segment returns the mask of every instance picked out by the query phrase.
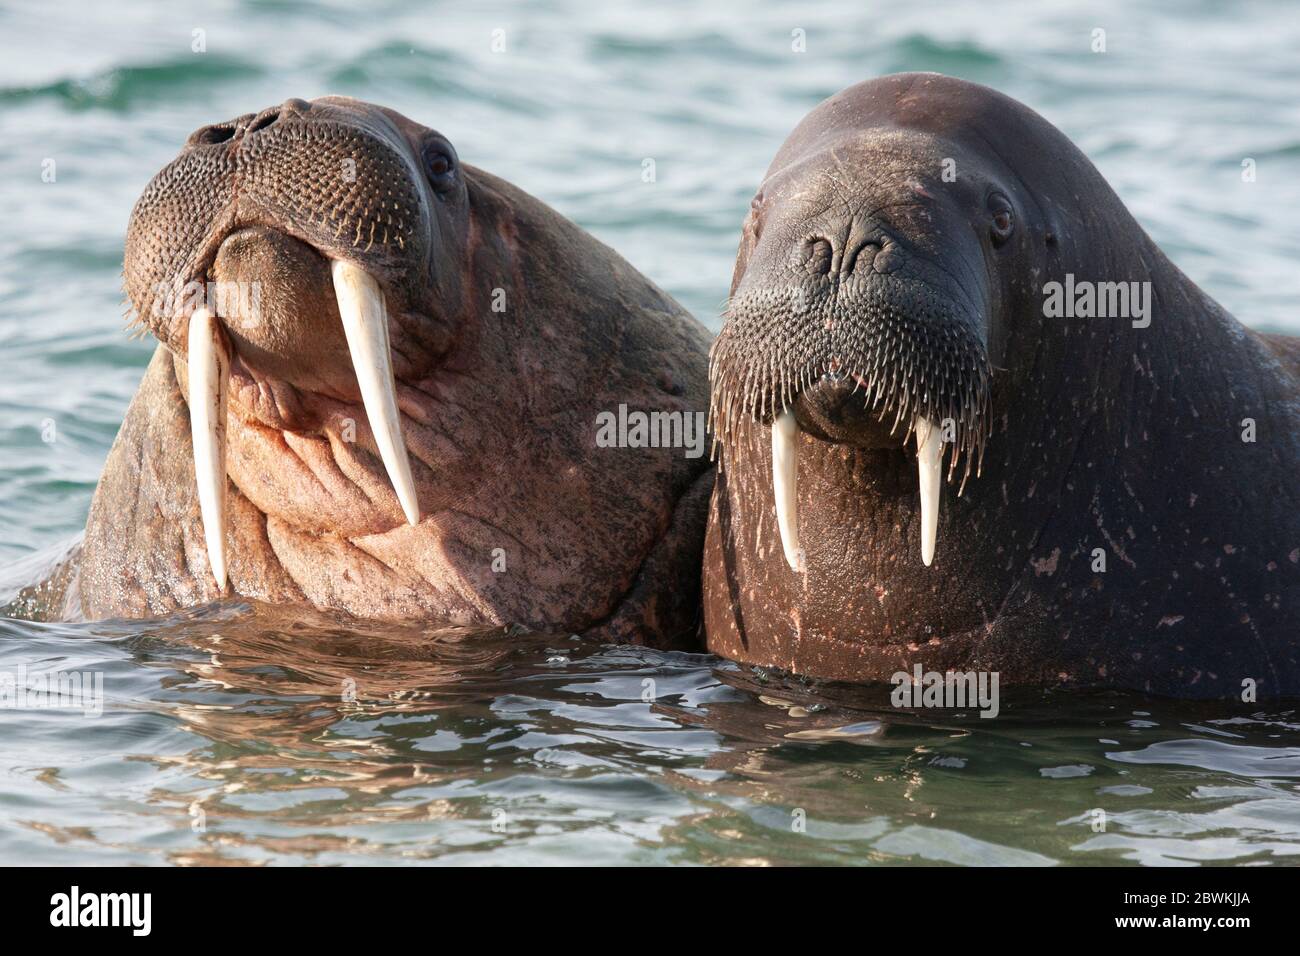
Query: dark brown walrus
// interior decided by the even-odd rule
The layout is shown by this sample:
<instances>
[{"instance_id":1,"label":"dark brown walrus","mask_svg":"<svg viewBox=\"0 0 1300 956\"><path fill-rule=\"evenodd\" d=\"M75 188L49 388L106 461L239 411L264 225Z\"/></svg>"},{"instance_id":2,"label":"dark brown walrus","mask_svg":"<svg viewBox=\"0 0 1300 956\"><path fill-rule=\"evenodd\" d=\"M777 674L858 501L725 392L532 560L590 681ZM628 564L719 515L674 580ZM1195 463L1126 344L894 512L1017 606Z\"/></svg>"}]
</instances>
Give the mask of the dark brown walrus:
<instances>
[{"instance_id":1,"label":"dark brown walrus","mask_svg":"<svg viewBox=\"0 0 1300 956\"><path fill-rule=\"evenodd\" d=\"M131 217L126 245L125 286L139 320L161 341L114 445L91 507L80 570L80 608L88 618L156 615L231 594L385 620L524 625L662 645L696 640L700 552L712 469L681 447L597 447L598 416L620 408L701 416L706 404L707 333L670 298L605 246L520 189L460 162L446 138L387 109L332 96L311 102L297 100L199 130L146 188Z\"/></svg>"},{"instance_id":2,"label":"dark brown walrus","mask_svg":"<svg viewBox=\"0 0 1300 956\"><path fill-rule=\"evenodd\" d=\"M802 121L777 153L744 224L726 322L712 352L712 408L722 456L705 548L705 619L710 650L728 657L819 677L859 682L888 681L900 672L997 671L1007 683L1117 686L1179 696L1300 694L1300 344L1246 329L1165 258L1079 149L1033 111L987 88L938 75L909 73L859 84L827 100Z\"/></svg>"}]
</instances>

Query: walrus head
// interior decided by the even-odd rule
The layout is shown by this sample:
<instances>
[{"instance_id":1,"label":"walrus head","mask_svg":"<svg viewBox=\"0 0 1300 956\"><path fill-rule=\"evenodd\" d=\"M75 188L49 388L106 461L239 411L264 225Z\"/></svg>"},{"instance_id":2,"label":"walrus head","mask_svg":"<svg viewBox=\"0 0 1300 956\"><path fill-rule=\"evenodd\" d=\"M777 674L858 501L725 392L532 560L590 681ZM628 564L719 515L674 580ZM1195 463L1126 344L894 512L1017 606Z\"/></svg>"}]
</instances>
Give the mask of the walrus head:
<instances>
[{"instance_id":1,"label":"walrus head","mask_svg":"<svg viewBox=\"0 0 1300 956\"><path fill-rule=\"evenodd\" d=\"M129 573L92 575L86 603L90 614L162 609L216 596L230 580L235 593L342 609L362 616L582 628L611 618L637 584L641 598L685 629L696 613L689 585L644 569L669 536L679 498L708 465L675 447L597 449L597 416L623 405L685 415L705 404L706 334L675 303L604 246L538 201L484 171L462 164L448 138L384 107L328 96L311 102L299 99L199 129L144 190L130 219L125 254L125 288L139 322L156 336L173 362L190 434L167 453L190 455L211 576L147 571L112 534L114 497L134 492L110 459L87 535L92 565L131 566ZM189 529L194 495L162 490L175 521ZM149 438L135 454L160 458L159 438ZM165 381L148 399L167 404ZM660 586L683 595L661 600Z\"/></svg>"},{"instance_id":2,"label":"walrus head","mask_svg":"<svg viewBox=\"0 0 1300 956\"><path fill-rule=\"evenodd\" d=\"M458 332L456 320L463 310L460 257L467 244L467 186L453 147L445 138L390 111L339 98L309 102L297 100L194 131L180 156L156 175L137 202L128 227L125 261L126 290L139 318L174 353L186 356L196 475L213 573L224 588L226 422L228 386L251 420L275 429L302 431L319 426L331 406L362 400L387 478L408 522L418 525L420 510L398 414L395 372L408 382L426 374L446 355ZM364 465L353 477L372 499L385 500L379 474Z\"/></svg>"},{"instance_id":3,"label":"walrus head","mask_svg":"<svg viewBox=\"0 0 1300 956\"><path fill-rule=\"evenodd\" d=\"M931 565L936 545L942 456L949 450L948 478L961 467L962 484L978 464L990 429L992 353L1008 330L998 320L1004 289L997 265L1016 229L1017 212L1005 179L986 162L972 160L958 143L917 123L901 101L875 125L860 113L835 123L831 106L815 110L781 147L754 199L744 227L723 329L711 353L712 413L724 448L739 415L773 424L774 496L784 551L793 568L803 570L795 505L795 440L800 429L828 442L891 452L881 460L901 459L910 438L916 450L923 564Z\"/></svg>"},{"instance_id":4,"label":"walrus head","mask_svg":"<svg viewBox=\"0 0 1300 956\"><path fill-rule=\"evenodd\" d=\"M1018 162L1004 160L996 141L1042 120L991 90L936 75L891 76L852 87L811 110L782 145L759 187L744 223L723 328L711 350L712 413L726 486L746 502L767 478L775 523L728 513L739 552L778 545L799 590L796 618L800 626L828 624L849 593L888 594L862 625L883 634L943 632L950 622L969 627L972 608L953 602L936 615L926 615L931 581L961 577L963 592L991 602L1000 582L988 583L987 528L970 528L959 498L978 479L999 411L1021 386L1031 395L1023 362L1039 332L1034 317L1035 273L1054 227L1035 205Z\"/></svg>"}]
</instances>

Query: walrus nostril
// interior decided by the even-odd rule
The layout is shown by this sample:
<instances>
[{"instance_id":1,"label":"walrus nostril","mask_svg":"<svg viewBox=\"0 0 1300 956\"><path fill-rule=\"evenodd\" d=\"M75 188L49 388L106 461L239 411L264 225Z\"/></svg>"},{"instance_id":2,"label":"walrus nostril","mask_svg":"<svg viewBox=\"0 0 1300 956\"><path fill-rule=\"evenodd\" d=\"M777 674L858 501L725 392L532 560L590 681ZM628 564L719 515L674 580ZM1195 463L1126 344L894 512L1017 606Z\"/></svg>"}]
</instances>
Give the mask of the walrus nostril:
<instances>
[{"instance_id":1,"label":"walrus nostril","mask_svg":"<svg viewBox=\"0 0 1300 956\"><path fill-rule=\"evenodd\" d=\"M217 144L229 141L235 135L236 125L233 121L204 126L192 133L188 139L187 145L192 146Z\"/></svg>"},{"instance_id":2,"label":"walrus nostril","mask_svg":"<svg viewBox=\"0 0 1300 956\"><path fill-rule=\"evenodd\" d=\"M246 131L246 135L262 130L272 125L280 118L281 112L281 107L271 107L259 113L249 125Z\"/></svg>"},{"instance_id":3,"label":"walrus nostril","mask_svg":"<svg viewBox=\"0 0 1300 956\"><path fill-rule=\"evenodd\" d=\"M822 237L810 237L803 240L796 249L794 258L797 264L815 276L829 276L832 270L834 255L834 247L829 239Z\"/></svg>"},{"instance_id":4,"label":"walrus nostril","mask_svg":"<svg viewBox=\"0 0 1300 956\"><path fill-rule=\"evenodd\" d=\"M848 253L843 264L842 271L845 276L872 271L883 248L880 242L872 240L863 243Z\"/></svg>"}]
</instances>

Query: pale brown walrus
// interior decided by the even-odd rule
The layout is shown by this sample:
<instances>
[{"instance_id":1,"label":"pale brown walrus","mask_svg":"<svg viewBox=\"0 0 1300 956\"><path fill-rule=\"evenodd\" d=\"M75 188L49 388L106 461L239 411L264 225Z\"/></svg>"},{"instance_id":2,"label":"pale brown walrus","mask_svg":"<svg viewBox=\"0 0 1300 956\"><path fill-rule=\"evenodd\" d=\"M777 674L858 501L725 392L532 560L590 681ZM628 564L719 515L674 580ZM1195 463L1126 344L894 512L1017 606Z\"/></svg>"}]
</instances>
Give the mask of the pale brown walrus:
<instances>
[{"instance_id":1,"label":"pale brown walrus","mask_svg":"<svg viewBox=\"0 0 1300 956\"><path fill-rule=\"evenodd\" d=\"M387 109L343 98L297 100L198 130L144 191L130 219L125 256L126 290L139 320L160 343L111 451L91 508L80 565L80 612L91 618L156 615L232 595L376 619L462 624L516 624L664 645L697 640L699 561L712 467L689 447L691 425L706 406L707 333L678 305L611 250L519 188L461 162L445 137ZM621 408L663 415L676 448L645 440L602 448L599 422Z\"/></svg>"}]
</instances>

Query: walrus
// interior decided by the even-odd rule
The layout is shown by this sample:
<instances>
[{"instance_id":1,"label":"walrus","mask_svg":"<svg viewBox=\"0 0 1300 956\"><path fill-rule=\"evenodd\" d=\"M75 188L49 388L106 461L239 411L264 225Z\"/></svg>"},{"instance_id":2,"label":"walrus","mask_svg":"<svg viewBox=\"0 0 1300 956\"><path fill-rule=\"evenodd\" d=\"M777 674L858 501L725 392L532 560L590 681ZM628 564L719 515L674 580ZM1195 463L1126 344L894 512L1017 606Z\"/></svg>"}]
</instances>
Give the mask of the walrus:
<instances>
[{"instance_id":1,"label":"walrus","mask_svg":"<svg viewBox=\"0 0 1300 956\"><path fill-rule=\"evenodd\" d=\"M704 616L709 650L738 661L831 681L913 683L915 673L998 672L1003 686L1111 687L1186 698L1300 694L1300 500L1300 340L1249 331L1170 262L1079 149L1033 110L987 87L934 74L903 74L855 84L812 109L777 151L744 222L724 323L711 351L711 414L720 464L704 547Z\"/></svg>"},{"instance_id":2,"label":"walrus","mask_svg":"<svg viewBox=\"0 0 1300 956\"><path fill-rule=\"evenodd\" d=\"M707 332L673 300L606 246L521 189L461 161L448 138L391 110L347 98L298 99L198 129L144 190L131 215L125 243L124 286L136 319L159 343L110 453L91 505L79 567L79 611L88 618L157 616L223 598L244 598L384 621L515 625L667 647L698 641L700 555L713 471L705 446L695 455L681 437L707 408ZM676 445L643 439L605 448L598 440L602 417L624 409L671 418Z\"/></svg>"}]
</instances>

